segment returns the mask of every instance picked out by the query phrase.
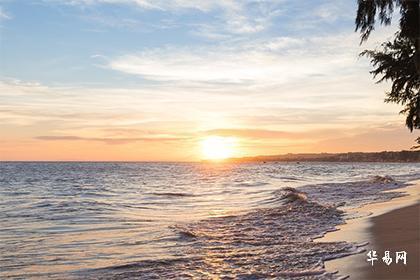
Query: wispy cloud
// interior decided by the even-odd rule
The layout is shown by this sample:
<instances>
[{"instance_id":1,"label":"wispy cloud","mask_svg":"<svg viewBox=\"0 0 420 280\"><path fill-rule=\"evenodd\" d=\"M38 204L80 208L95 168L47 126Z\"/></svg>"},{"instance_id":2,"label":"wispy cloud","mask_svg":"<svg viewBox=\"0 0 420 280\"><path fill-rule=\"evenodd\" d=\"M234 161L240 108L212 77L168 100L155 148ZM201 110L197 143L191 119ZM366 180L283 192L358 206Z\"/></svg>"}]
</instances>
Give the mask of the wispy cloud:
<instances>
[{"instance_id":1,"label":"wispy cloud","mask_svg":"<svg viewBox=\"0 0 420 280\"><path fill-rule=\"evenodd\" d=\"M386 151L399 150L403 149L408 150L413 144L415 139L419 137L419 133L411 133L405 128L400 125L396 124L385 127L373 127L367 131L359 130L347 136L337 135L321 141L316 142L311 148L316 151L323 151L328 150L332 152L347 152L351 151L355 152L364 151L362 152L381 151Z\"/></svg>"},{"instance_id":2,"label":"wispy cloud","mask_svg":"<svg viewBox=\"0 0 420 280\"><path fill-rule=\"evenodd\" d=\"M48 1L59 2L63 2L72 5L84 5L107 4L129 4L138 6L147 9L171 10L184 9L195 9L204 11L208 11L217 8L232 8L237 7L237 1L233 1L229 0L225 1L210 0L206 1L194 0L175 0L171 1L161 0L46 0Z\"/></svg>"},{"instance_id":3,"label":"wispy cloud","mask_svg":"<svg viewBox=\"0 0 420 280\"><path fill-rule=\"evenodd\" d=\"M310 78L300 87L296 87L293 83L284 85L281 93L277 86L255 87L228 84L215 91L216 86L208 87L204 85L162 85L131 89L125 88L82 88L48 87L40 84L17 81L5 81L0 83L0 117L2 124L18 127L40 127L43 135L55 136L68 135L90 138L182 138L201 135L202 131L225 134L232 133L245 137L258 136L263 138L274 137L303 137L301 132L323 129L345 130L388 122L400 122L396 117L397 108L382 103L382 92L374 91L374 85L367 86L371 81L350 76L327 82L322 78ZM355 79L359 80L358 84L353 83ZM353 94L361 91L365 93Z\"/></svg>"},{"instance_id":4,"label":"wispy cloud","mask_svg":"<svg viewBox=\"0 0 420 280\"><path fill-rule=\"evenodd\" d=\"M209 82L229 82L280 83L306 77L310 75L333 75L357 69L358 39L357 35L352 36L344 35L302 38L290 37L281 37L265 40L259 40L251 42L236 42L230 45L191 49L185 48L168 48L149 50L136 54L127 54L111 60L107 66L112 69L130 74L135 74L147 79L159 81L186 81Z\"/></svg>"},{"instance_id":5,"label":"wispy cloud","mask_svg":"<svg viewBox=\"0 0 420 280\"><path fill-rule=\"evenodd\" d=\"M113 153L112 158L151 159L196 159L200 152L197 148L201 139L210 135L233 137L239 138L239 147L242 154L268 154L290 152L369 150L375 147L393 149L399 149L410 145L415 136L401 128L403 119L396 116L397 110L382 104L382 92L367 91L366 83L359 86L365 92L343 102L340 98L339 87L332 86L338 84L347 88L348 93L360 91L350 87L355 79L350 79L347 85L341 81L323 85L316 82L306 85L313 90L286 88L287 94L278 93L276 88L267 90L262 97L259 87L246 94L233 94L230 87L224 94L207 91L205 87L190 88L176 87L145 87L141 89L110 88L82 88L50 87L38 83L9 80L0 83L0 130L13 132L3 136L4 156L24 158L37 147L55 147L56 158L69 159L69 155L61 155L63 149L89 147L92 151L71 155L71 159L79 159L90 155L90 159L108 159L94 149L109 149L108 153ZM121 154L126 146L137 153ZM333 98L328 90L337 91ZM386 141L381 140L382 135L386 137ZM387 122L387 127L381 128Z\"/></svg>"},{"instance_id":6,"label":"wispy cloud","mask_svg":"<svg viewBox=\"0 0 420 280\"><path fill-rule=\"evenodd\" d=\"M198 24L194 26L198 27L196 34L206 36L212 33L219 36L223 33L242 34L256 33L265 29L270 26L272 20L279 12L279 4L284 1L246 1L230 0L224 1L210 0L206 1L190 0L175 0L171 1L161 0L45 0L49 2L63 3L75 6L112 5L131 5L143 10L156 10L169 13L184 13L190 11L196 11L207 14L212 13L216 14L211 21L205 24ZM111 19L96 15L89 17L107 25L119 26L126 25L138 24L131 19L121 18L119 23L117 18ZM159 25L166 25L163 20Z\"/></svg>"},{"instance_id":7,"label":"wispy cloud","mask_svg":"<svg viewBox=\"0 0 420 280\"><path fill-rule=\"evenodd\" d=\"M91 137L87 137L73 136L66 135L62 136L38 136L33 138L38 140L55 141L88 141L103 142L109 144L123 144L137 142L153 142L164 143L170 141L170 142L175 141L184 141L188 140L184 138L168 137L148 137L126 138L109 138Z\"/></svg>"},{"instance_id":8,"label":"wispy cloud","mask_svg":"<svg viewBox=\"0 0 420 280\"><path fill-rule=\"evenodd\" d=\"M283 138L290 139L294 139L299 138L300 134L295 132L263 129L230 129L224 128L226 129L215 129L203 132L204 135L210 135L227 136L225 137L233 136L242 138L261 139L285 139Z\"/></svg>"},{"instance_id":9,"label":"wispy cloud","mask_svg":"<svg viewBox=\"0 0 420 280\"><path fill-rule=\"evenodd\" d=\"M4 8L0 6L0 22L4 20L8 20L12 19L12 16L3 9Z\"/></svg>"}]
</instances>

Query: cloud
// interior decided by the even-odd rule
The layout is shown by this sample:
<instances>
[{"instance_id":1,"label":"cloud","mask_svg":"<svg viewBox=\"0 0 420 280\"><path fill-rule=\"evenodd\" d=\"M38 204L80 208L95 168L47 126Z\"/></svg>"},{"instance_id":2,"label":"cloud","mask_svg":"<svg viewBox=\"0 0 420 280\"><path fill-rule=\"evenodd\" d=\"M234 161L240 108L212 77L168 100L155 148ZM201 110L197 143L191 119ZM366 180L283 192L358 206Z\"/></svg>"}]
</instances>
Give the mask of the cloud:
<instances>
[{"instance_id":1,"label":"cloud","mask_svg":"<svg viewBox=\"0 0 420 280\"><path fill-rule=\"evenodd\" d=\"M12 19L12 17L8 12L7 14L1 6L0 7L0 22L4 20L8 20Z\"/></svg>"},{"instance_id":2,"label":"cloud","mask_svg":"<svg viewBox=\"0 0 420 280\"><path fill-rule=\"evenodd\" d=\"M414 140L420 135L418 132L410 133L409 130L399 125L390 125L383 127L373 127L367 131L360 129L347 136L341 137L332 137L316 143L313 148L317 151L345 152L354 151L359 151L366 152L382 150L394 150L409 149L415 144Z\"/></svg>"},{"instance_id":3,"label":"cloud","mask_svg":"<svg viewBox=\"0 0 420 280\"><path fill-rule=\"evenodd\" d=\"M387 122L402 122L402 118L398 116L398 107L383 103L383 93L381 88L374 84L364 72L363 75L334 76L330 74L328 80L317 77L301 77L293 81L284 81L276 77L266 81L265 77L251 83L247 82L235 83L217 83L213 81L198 81L191 83L183 83L179 80L169 84L161 83L132 88L80 87L49 87L36 82L28 82L11 79L0 83L0 119L3 124L27 129L29 125L40 128L43 135L75 135L83 137L92 137L111 138L143 137L145 131L157 131L153 137L178 135L182 131L191 133L215 129L237 128L258 129L272 131L296 131L333 128L338 130L357 126ZM119 130L125 129L134 132L126 135L103 132L104 128Z\"/></svg>"},{"instance_id":4,"label":"cloud","mask_svg":"<svg viewBox=\"0 0 420 280\"><path fill-rule=\"evenodd\" d=\"M211 135L224 136L228 137L231 136L243 138L260 139L278 139L282 138L293 139L302 137L302 133L283 131L270 130L260 129L252 129L249 128L245 129L217 129L209 130L204 132L205 135Z\"/></svg>"},{"instance_id":5,"label":"cloud","mask_svg":"<svg viewBox=\"0 0 420 280\"><path fill-rule=\"evenodd\" d=\"M210 130L203 132L203 135L212 135L228 137L237 137L243 139L249 140L272 141L270 142L277 141L288 140L308 142L321 142L328 141L332 139L336 139L339 137L349 137L353 135L358 135L363 130L360 126L356 128L348 127L340 130L334 129L329 129L315 128L303 130L298 130L295 128L291 128L291 130L282 130L258 129L251 127L247 128L216 129ZM387 131L394 129L397 127L394 123ZM373 127L373 130L378 129L377 127Z\"/></svg>"},{"instance_id":6,"label":"cloud","mask_svg":"<svg viewBox=\"0 0 420 280\"><path fill-rule=\"evenodd\" d=\"M183 14L188 12L197 13L197 11L211 16L211 20L206 25L197 25L198 29L194 34L207 36L212 33L221 35L222 33L241 34L247 34L260 32L270 26L272 19L277 15L279 2L274 0L266 1L249 1L227 0L223 1L211 0L204 1L194 0L173 0L169 1L163 0L47 0L45 1L56 3L64 3L69 5L87 7L85 6L104 5L129 5L134 6L142 10L155 10L166 13L175 14ZM137 21L133 22L133 19L119 18L120 22L118 22L118 18L101 17L96 14L90 18L104 24L114 26L139 26ZM167 25L163 20L160 25ZM201 31L205 30L205 34ZM202 29L203 26L207 27Z\"/></svg>"},{"instance_id":7,"label":"cloud","mask_svg":"<svg viewBox=\"0 0 420 280\"><path fill-rule=\"evenodd\" d=\"M241 43L230 46L188 49L184 48L164 48L144 51L140 53L124 55L111 60L106 67L125 73L138 75L150 80L159 81L184 81L207 82L230 82L234 83L251 82L279 83L309 76L333 74L357 68L357 36L352 37L351 44L347 36L342 35L327 37L315 37L304 39L289 37L280 37L273 39L250 43ZM353 42L355 47L350 47Z\"/></svg>"},{"instance_id":8,"label":"cloud","mask_svg":"<svg viewBox=\"0 0 420 280\"><path fill-rule=\"evenodd\" d=\"M148 137L126 138L110 138L90 137L70 136L67 135L63 136L40 136L34 137L34 139L48 141L88 141L103 142L109 144L123 144L135 142L156 142L161 143L171 141L169 142L178 141L184 141L188 140L184 138L170 137Z\"/></svg>"},{"instance_id":9,"label":"cloud","mask_svg":"<svg viewBox=\"0 0 420 280\"><path fill-rule=\"evenodd\" d=\"M225 33L212 32L207 24L202 24L201 28L207 29L207 35L213 38L219 38L222 43L214 44L187 46L170 46L145 49L140 51L112 57L103 66L126 74L137 75L148 80L162 82L168 81L173 82L222 83L229 83L259 85L280 85L286 83L300 82L309 77L325 77L334 78L340 76L344 77L355 73L368 72L368 61L357 56L362 50L376 47L378 43L386 40L394 33L395 27L380 30L374 33L368 42L361 47L359 35L348 31L325 35L315 34L304 36L289 35L285 36L271 36L259 38L239 37L234 39Z\"/></svg>"},{"instance_id":10,"label":"cloud","mask_svg":"<svg viewBox=\"0 0 420 280\"><path fill-rule=\"evenodd\" d=\"M44 93L48 91L48 87L44 86L40 83L35 81L25 81L17 79L11 78L5 78L1 80L0 81L0 91L2 96L9 95L15 96L18 95L24 95L29 93L29 92L33 94L40 93Z\"/></svg>"},{"instance_id":11,"label":"cloud","mask_svg":"<svg viewBox=\"0 0 420 280\"><path fill-rule=\"evenodd\" d=\"M334 4L328 3L324 3L315 8L315 10L311 13L314 15L320 20L322 20L329 23L335 22L336 20L345 18L348 19L353 19L354 15L355 14L349 13L348 14L348 9L351 8L345 5L348 4L348 1L342 2L344 1L334 1L335 2Z\"/></svg>"},{"instance_id":12,"label":"cloud","mask_svg":"<svg viewBox=\"0 0 420 280\"><path fill-rule=\"evenodd\" d=\"M154 30L179 27L194 35L216 41L243 38L250 39L266 32L292 34L301 36L303 31L319 33L326 28L325 23L331 25L340 20L350 20L353 16L347 12L356 8L355 3L345 0L296 1L290 0L228 0L224 1L210 0L203 1L195 0L173 0L169 1L163 0L43 0L49 3L58 3L81 7L86 14L85 18L109 27L122 27L149 32ZM101 9L92 9L103 5L112 5L120 7L134 7L127 13L107 13L101 14ZM144 12L157 13L153 21L140 21ZM340 29L341 24L334 27Z\"/></svg>"},{"instance_id":13,"label":"cloud","mask_svg":"<svg viewBox=\"0 0 420 280\"><path fill-rule=\"evenodd\" d=\"M132 88L51 87L35 82L28 82L10 79L0 83L0 130L4 132L3 137L11 148L16 143L30 142L29 147L53 146L58 147L100 147L104 144L114 146L109 148L118 154L119 145L132 145L140 150L154 149L160 154L163 148L180 153L167 158L178 159L183 154L194 159L200 152L196 150L197 142L208 135L231 136L238 137L244 153L253 154L264 154L293 151L322 151L345 148L333 145L335 141L350 144L348 138L373 131L386 122L392 127L403 126L403 119L397 115L398 109L382 103L383 93L374 89L375 85L365 86L372 83L364 74L365 80L359 77L351 77L347 80L325 80L316 78L310 83L304 83L298 87L294 84L262 88L238 85L212 86L174 84L168 85L154 85ZM401 147L412 138L397 131L389 137L395 140L393 147L397 147L396 138L401 137L405 139L399 147ZM356 142L362 145L363 134ZM379 141L380 131L375 139ZM354 88L355 80L359 81Z\"/></svg>"},{"instance_id":14,"label":"cloud","mask_svg":"<svg viewBox=\"0 0 420 280\"><path fill-rule=\"evenodd\" d=\"M277 58L268 54L258 53L240 53L228 52L220 53L216 52L198 53L193 53L183 50L172 52L169 50L159 50L151 52L145 52L138 55L127 55L119 57L109 63L111 69L131 74L135 74L150 80L161 81L193 81L204 82L208 81L223 82L238 82L250 80L267 79L280 75L280 73L286 69L280 65L274 66L275 64L281 62Z\"/></svg>"},{"instance_id":15,"label":"cloud","mask_svg":"<svg viewBox=\"0 0 420 280\"><path fill-rule=\"evenodd\" d=\"M126 4L135 5L147 9L155 9L168 11L172 10L187 9L194 9L204 11L209 11L217 8L226 9L233 9L238 6L237 1L226 0L226 1L209 0L205 1L195 0L173 0L169 1L163 0L49 0L55 2L63 2L67 4L74 5L84 5L107 4Z\"/></svg>"}]
</instances>

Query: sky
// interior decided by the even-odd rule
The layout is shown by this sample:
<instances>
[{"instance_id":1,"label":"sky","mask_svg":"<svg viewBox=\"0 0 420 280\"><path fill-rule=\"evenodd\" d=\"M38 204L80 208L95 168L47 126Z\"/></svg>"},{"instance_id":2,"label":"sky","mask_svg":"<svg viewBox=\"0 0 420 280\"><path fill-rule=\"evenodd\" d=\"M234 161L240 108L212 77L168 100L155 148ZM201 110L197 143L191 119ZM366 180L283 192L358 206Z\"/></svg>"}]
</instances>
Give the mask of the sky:
<instances>
[{"instance_id":1,"label":"sky","mask_svg":"<svg viewBox=\"0 0 420 280\"><path fill-rule=\"evenodd\" d=\"M203 158L202 144L212 137L222 137L235 144L228 155L237 157L288 153L374 151L409 149L419 135L404 128L404 116L397 114L402 109L397 105L383 103L388 84L376 84L369 72L369 60L357 56L363 49L375 47L394 33L397 27L376 28L368 42L360 46L358 34L354 32L356 0L246 0L242 1L154 0L54 0L24 1L0 0L0 160L90 160L195 161Z\"/></svg>"}]
</instances>

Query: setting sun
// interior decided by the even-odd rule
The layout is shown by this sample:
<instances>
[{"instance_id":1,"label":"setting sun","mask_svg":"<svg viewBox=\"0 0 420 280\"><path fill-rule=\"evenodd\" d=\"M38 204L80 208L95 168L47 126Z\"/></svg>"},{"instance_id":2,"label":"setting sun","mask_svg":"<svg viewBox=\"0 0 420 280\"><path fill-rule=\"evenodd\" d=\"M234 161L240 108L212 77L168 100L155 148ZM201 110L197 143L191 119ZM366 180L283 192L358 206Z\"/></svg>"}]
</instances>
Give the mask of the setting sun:
<instances>
[{"instance_id":1,"label":"setting sun","mask_svg":"<svg viewBox=\"0 0 420 280\"><path fill-rule=\"evenodd\" d=\"M204 159L211 160L220 160L232 157L235 151L236 142L235 138L231 137L210 136L201 141L201 146L202 154Z\"/></svg>"}]
</instances>

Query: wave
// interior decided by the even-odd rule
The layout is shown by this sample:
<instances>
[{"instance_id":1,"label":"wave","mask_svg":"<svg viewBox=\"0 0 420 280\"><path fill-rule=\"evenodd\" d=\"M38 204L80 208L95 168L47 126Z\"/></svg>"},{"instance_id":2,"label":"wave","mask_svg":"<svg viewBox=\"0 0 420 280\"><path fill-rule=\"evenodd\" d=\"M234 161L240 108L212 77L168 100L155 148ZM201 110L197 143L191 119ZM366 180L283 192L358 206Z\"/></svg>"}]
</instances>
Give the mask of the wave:
<instances>
[{"instance_id":1,"label":"wave","mask_svg":"<svg viewBox=\"0 0 420 280\"><path fill-rule=\"evenodd\" d=\"M323 269L322 264L323 260L351 254L357 252L356 246L345 242L317 243L313 242L314 238L328 231L334 230L336 225L343 223L343 211L308 200L304 194L293 188L282 189L284 204L277 207L256 210L245 214L232 216L211 218L194 223L171 227L178 235L178 244L183 244L177 251L178 259L169 260L162 263L139 262L130 266L130 271L116 274L107 272L102 278L109 279L115 279L128 278L140 275L146 279L153 278L169 279L180 278L190 278L209 279L222 275L229 277L245 279L278 278L290 278L297 279L316 276L330 277L331 275Z\"/></svg>"},{"instance_id":2,"label":"wave","mask_svg":"<svg viewBox=\"0 0 420 280\"><path fill-rule=\"evenodd\" d=\"M174 258L158 262L139 262L130 265L130 269L117 274L105 269L102 279L120 279L140 276L145 279L154 278L162 279L185 278L212 279L223 275L227 278L254 279L274 278L289 279L344 279L336 272L329 272L324 269L324 261L363 252L365 244L357 244L345 242L315 242L313 241L328 232L337 230L336 226L345 222L347 212L338 208L344 205L355 205L362 202L384 200L403 195L398 192L382 192L404 186L388 176L378 177L365 181L316 185L295 188L285 187L273 193L272 207L258 209L244 214L211 218L188 224L177 225L170 227L178 236L176 240L177 248Z\"/></svg>"},{"instance_id":3,"label":"wave","mask_svg":"<svg viewBox=\"0 0 420 280\"><path fill-rule=\"evenodd\" d=\"M289 202L293 202L298 201L305 202L307 201L307 197L306 193L298 191L296 188L288 187L285 188L281 190L281 194L282 192L280 199Z\"/></svg>"},{"instance_id":4,"label":"wave","mask_svg":"<svg viewBox=\"0 0 420 280\"><path fill-rule=\"evenodd\" d=\"M160 193L154 192L155 193L150 193L151 195L158 196L176 197L192 197L196 195L185 193L168 192L164 192Z\"/></svg>"},{"instance_id":5,"label":"wave","mask_svg":"<svg viewBox=\"0 0 420 280\"><path fill-rule=\"evenodd\" d=\"M390 176L374 176L370 181L370 182L375 183L381 183L383 184L394 183L396 182L395 179L394 179Z\"/></svg>"},{"instance_id":6,"label":"wave","mask_svg":"<svg viewBox=\"0 0 420 280\"><path fill-rule=\"evenodd\" d=\"M299 188L299 191L306 193L321 204L328 205L333 205L336 207L340 207L345 206L351 208L356 208L369 203L386 201L407 195L397 190L407 185L407 184L396 180L388 176L375 176L369 180L352 182L336 183L329 183L313 185L307 185Z\"/></svg>"}]
</instances>

